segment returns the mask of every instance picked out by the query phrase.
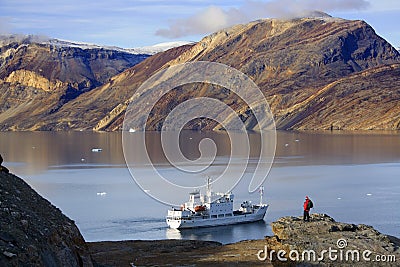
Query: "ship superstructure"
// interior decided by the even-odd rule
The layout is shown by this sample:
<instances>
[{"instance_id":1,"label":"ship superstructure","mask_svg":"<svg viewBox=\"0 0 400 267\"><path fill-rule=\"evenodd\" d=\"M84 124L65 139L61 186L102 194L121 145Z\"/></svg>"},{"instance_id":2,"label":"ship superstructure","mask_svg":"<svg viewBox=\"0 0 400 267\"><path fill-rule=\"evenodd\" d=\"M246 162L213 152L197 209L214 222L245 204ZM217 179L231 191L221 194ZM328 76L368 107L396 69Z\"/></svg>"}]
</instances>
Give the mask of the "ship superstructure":
<instances>
[{"instance_id":1,"label":"ship superstructure","mask_svg":"<svg viewBox=\"0 0 400 267\"><path fill-rule=\"evenodd\" d=\"M243 202L238 210L233 210L234 196L231 192L227 193L216 193L211 190L211 180L207 179L207 190L206 194L201 194L200 190L193 191L189 195L189 201L181 205L180 209L173 208L169 210L166 219L167 224L172 228L179 229L184 228L207 227L259 221L263 219L268 208L268 204L262 204L263 189L260 189L260 195L261 197L260 204L253 204L249 201Z\"/></svg>"}]
</instances>

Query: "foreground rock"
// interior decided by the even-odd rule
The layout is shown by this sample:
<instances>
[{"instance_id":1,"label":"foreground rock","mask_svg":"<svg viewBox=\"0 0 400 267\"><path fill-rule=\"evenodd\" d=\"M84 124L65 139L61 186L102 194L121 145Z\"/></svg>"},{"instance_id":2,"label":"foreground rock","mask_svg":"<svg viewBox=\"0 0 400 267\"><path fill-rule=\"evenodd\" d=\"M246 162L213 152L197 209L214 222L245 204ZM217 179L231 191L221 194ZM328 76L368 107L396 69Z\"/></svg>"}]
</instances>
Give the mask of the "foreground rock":
<instances>
[{"instance_id":1,"label":"foreground rock","mask_svg":"<svg viewBox=\"0 0 400 267\"><path fill-rule=\"evenodd\" d=\"M11 174L0 172L0 266L93 266L84 240L74 222L61 213L62 212L38 194L27 184L21 179Z\"/></svg>"},{"instance_id":2,"label":"foreground rock","mask_svg":"<svg viewBox=\"0 0 400 267\"><path fill-rule=\"evenodd\" d=\"M271 224L274 236L266 238L269 251L273 250L277 251L282 250L283 257L290 260L290 258L323 266L398 266L400 258L400 241L398 238L382 234L370 226L359 224L359 225L337 222L332 218L325 214L313 214L310 222L303 222L302 218L298 217L284 217ZM279 261L276 252L273 259ZM376 263L380 260L385 262Z\"/></svg>"},{"instance_id":3,"label":"foreground rock","mask_svg":"<svg viewBox=\"0 0 400 267\"><path fill-rule=\"evenodd\" d=\"M2 156L1 155L0 153L0 172L9 173L9 170L4 166L2 166L3 160Z\"/></svg>"},{"instance_id":4,"label":"foreground rock","mask_svg":"<svg viewBox=\"0 0 400 267\"><path fill-rule=\"evenodd\" d=\"M105 267L112 266L205 266L272 266L269 261L260 261L257 257L257 252L264 247L265 240L260 240L244 241L226 245L216 242L192 240L157 240L153 241L128 241L98 242L88 243L88 244L95 266L101 266Z\"/></svg>"},{"instance_id":5,"label":"foreground rock","mask_svg":"<svg viewBox=\"0 0 400 267\"><path fill-rule=\"evenodd\" d=\"M127 266L131 265L140 266L145 266L160 265L181 266L191 264L210 266L216 262L208 259L208 257L213 251L222 249L222 245L218 242L189 240L165 240L149 241L135 240L133 241L112 241L88 243L93 259L95 266Z\"/></svg>"},{"instance_id":6,"label":"foreground rock","mask_svg":"<svg viewBox=\"0 0 400 267\"><path fill-rule=\"evenodd\" d=\"M162 266L190 265L195 266L397 266L400 258L399 239L381 234L370 226L335 222L330 216L322 214L313 214L311 222L306 223L297 217L284 217L272 223L273 237L267 237L263 240L251 240L225 245L214 242L181 240L141 241L99 242L88 243L94 262L100 266L122 266L126 265L149 266L153 265ZM387 262L377 262L377 255L384 257ZM315 259L314 259L311 251L315 251ZM298 259L295 258L298 251ZM323 250L327 251L322 255ZM359 254L358 259L356 250Z\"/></svg>"}]
</instances>

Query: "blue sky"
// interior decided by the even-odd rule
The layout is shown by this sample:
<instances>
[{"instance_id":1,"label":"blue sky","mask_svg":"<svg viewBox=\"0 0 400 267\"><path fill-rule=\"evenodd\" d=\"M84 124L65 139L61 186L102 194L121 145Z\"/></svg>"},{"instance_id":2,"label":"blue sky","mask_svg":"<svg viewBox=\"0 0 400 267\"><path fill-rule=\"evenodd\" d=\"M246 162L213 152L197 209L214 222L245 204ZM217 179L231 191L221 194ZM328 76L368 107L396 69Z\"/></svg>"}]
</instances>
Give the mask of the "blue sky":
<instances>
[{"instance_id":1,"label":"blue sky","mask_svg":"<svg viewBox=\"0 0 400 267\"><path fill-rule=\"evenodd\" d=\"M316 9L324 11L334 16L350 19L361 19L367 21L383 37L396 47L400 47L400 1L396 0L228 0L213 1L187 0L114 0L110 1L74 0L0 0L0 34L8 33L35 34L62 39L125 47L135 47L178 40L197 41L207 34L230 25L268 17L288 17L308 9Z\"/></svg>"}]
</instances>

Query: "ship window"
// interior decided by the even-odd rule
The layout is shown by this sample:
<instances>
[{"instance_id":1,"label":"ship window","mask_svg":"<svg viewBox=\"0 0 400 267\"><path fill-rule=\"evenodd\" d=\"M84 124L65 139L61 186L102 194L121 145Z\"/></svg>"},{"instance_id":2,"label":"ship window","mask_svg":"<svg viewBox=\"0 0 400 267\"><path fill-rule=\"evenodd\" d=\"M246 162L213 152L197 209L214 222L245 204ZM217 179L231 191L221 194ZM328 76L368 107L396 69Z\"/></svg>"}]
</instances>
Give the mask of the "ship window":
<instances>
[{"instance_id":1,"label":"ship window","mask_svg":"<svg viewBox=\"0 0 400 267\"><path fill-rule=\"evenodd\" d=\"M214 218L217 218L217 215L213 215L210 217Z\"/></svg>"},{"instance_id":2,"label":"ship window","mask_svg":"<svg viewBox=\"0 0 400 267\"><path fill-rule=\"evenodd\" d=\"M224 215L227 217L231 216L233 215L229 213Z\"/></svg>"},{"instance_id":3,"label":"ship window","mask_svg":"<svg viewBox=\"0 0 400 267\"><path fill-rule=\"evenodd\" d=\"M224 214L219 214L218 217L224 217Z\"/></svg>"}]
</instances>

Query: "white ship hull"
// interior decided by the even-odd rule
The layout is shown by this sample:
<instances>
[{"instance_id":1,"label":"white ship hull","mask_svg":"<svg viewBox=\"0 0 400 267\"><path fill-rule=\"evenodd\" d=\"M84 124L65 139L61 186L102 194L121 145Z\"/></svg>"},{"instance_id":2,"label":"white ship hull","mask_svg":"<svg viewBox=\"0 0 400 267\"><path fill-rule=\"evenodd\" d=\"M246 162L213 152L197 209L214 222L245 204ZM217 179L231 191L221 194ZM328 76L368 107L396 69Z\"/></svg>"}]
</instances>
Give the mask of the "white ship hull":
<instances>
[{"instance_id":1,"label":"white ship hull","mask_svg":"<svg viewBox=\"0 0 400 267\"><path fill-rule=\"evenodd\" d=\"M245 223L258 221L263 220L264 217L268 208L268 205L262 205L252 213L236 214L232 214L228 216L214 218L210 216L191 216L184 218L179 218L167 217L166 221L169 227L175 229L193 228L202 227L209 227L227 225Z\"/></svg>"}]
</instances>

